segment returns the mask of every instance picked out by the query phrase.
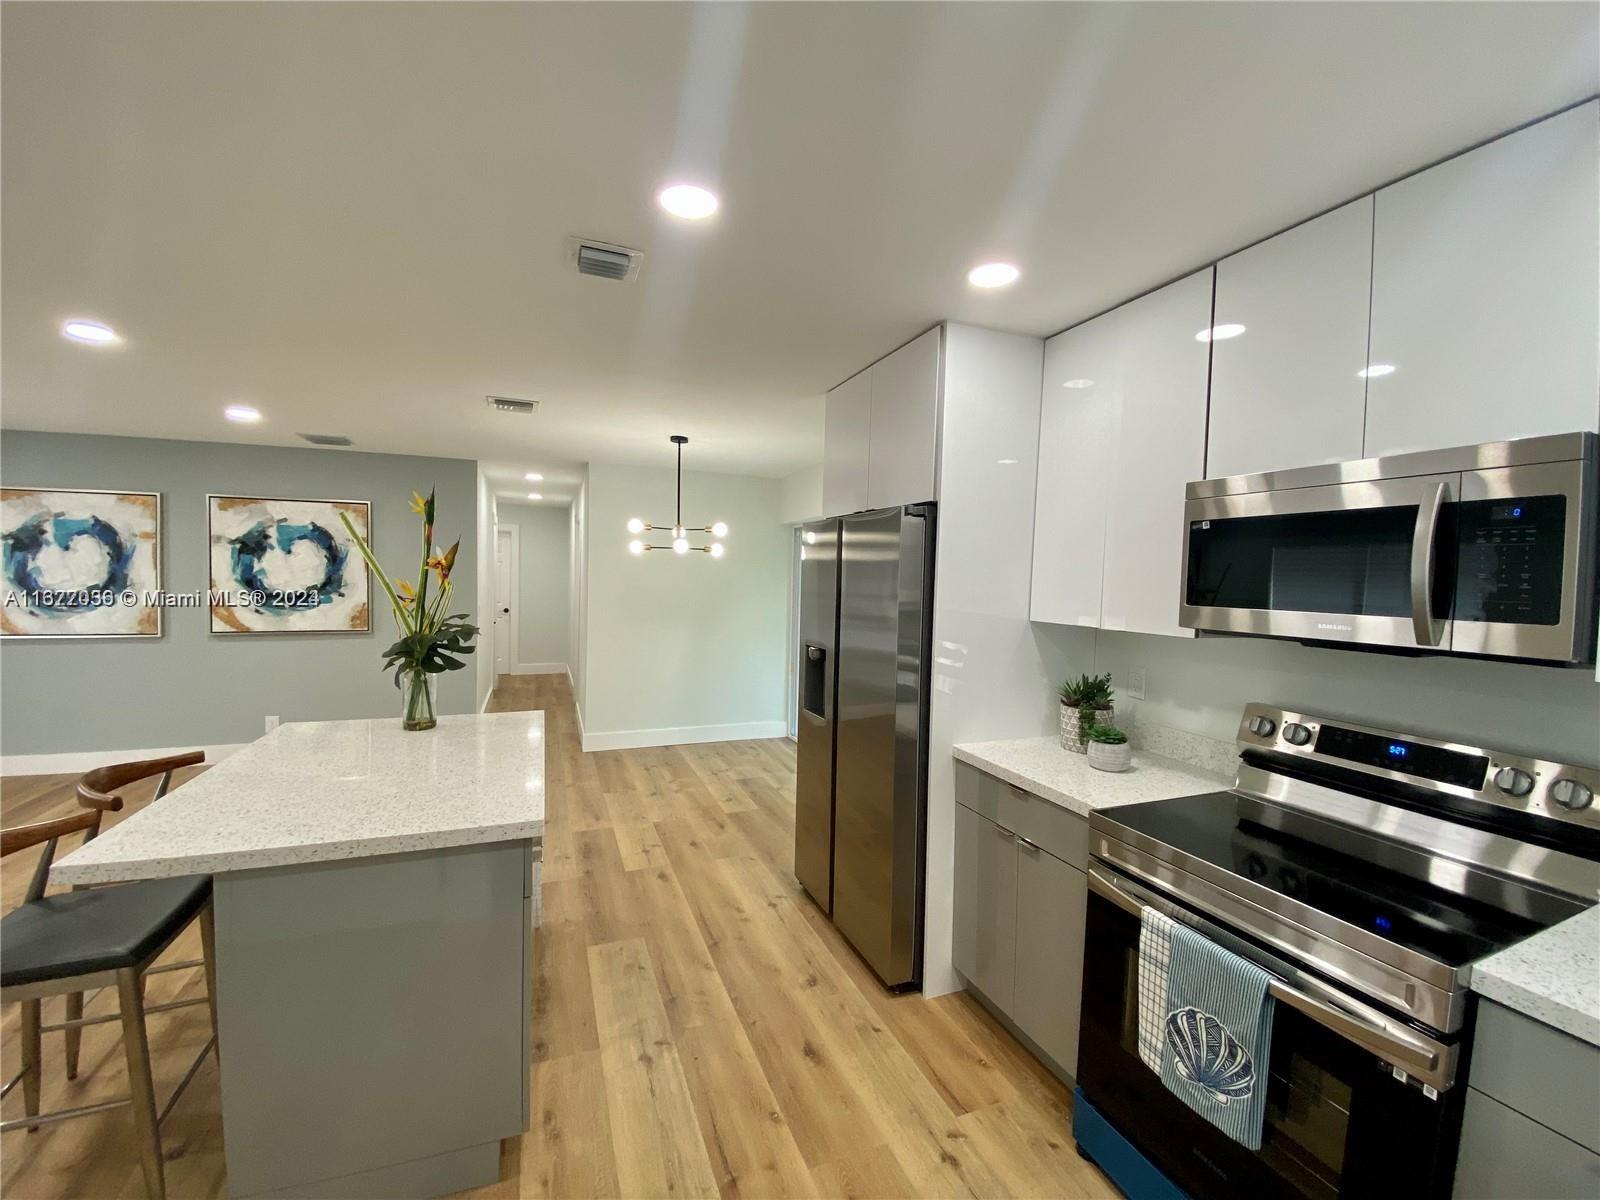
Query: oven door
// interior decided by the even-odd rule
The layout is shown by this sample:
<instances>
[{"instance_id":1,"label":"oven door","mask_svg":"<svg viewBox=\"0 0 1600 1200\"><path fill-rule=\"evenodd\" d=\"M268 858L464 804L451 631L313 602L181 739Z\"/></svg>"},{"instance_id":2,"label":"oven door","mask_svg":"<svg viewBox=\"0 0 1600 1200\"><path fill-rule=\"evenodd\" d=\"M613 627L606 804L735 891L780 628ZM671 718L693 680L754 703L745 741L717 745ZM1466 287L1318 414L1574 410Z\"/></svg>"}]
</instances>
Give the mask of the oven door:
<instances>
[{"instance_id":1,"label":"oven door","mask_svg":"<svg viewBox=\"0 0 1600 1200\"><path fill-rule=\"evenodd\" d=\"M1179 623L1199 630L1446 651L1451 647L1451 590L1455 580L1455 543L1448 517L1461 486L1461 476L1456 473L1189 499L1185 505L1184 580Z\"/></svg>"},{"instance_id":2,"label":"oven door","mask_svg":"<svg viewBox=\"0 0 1600 1200\"><path fill-rule=\"evenodd\" d=\"M1449 1196L1466 1087L1457 1085L1433 1092L1400 1077L1382 1057L1352 1038L1352 1021L1328 1018L1322 1003L1296 1007L1279 999L1274 1008L1262 1148L1254 1152L1225 1135L1170 1093L1137 1055L1139 915L1129 910L1128 893L1142 891L1100 863L1093 863L1089 898L1077 1084L1100 1113L1159 1170L1195 1200L1244 1197L1347 1198L1397 1194L1416 1200ZM1169 913L1205 930L1208 920L1163 903ZM1269 951L1250 956L1283 965ZM1443 1045L1418 1031L1416 1041ZM1248 943L1229 941L1231 948L1248 950Z\"/></svg>"}]
</instances>

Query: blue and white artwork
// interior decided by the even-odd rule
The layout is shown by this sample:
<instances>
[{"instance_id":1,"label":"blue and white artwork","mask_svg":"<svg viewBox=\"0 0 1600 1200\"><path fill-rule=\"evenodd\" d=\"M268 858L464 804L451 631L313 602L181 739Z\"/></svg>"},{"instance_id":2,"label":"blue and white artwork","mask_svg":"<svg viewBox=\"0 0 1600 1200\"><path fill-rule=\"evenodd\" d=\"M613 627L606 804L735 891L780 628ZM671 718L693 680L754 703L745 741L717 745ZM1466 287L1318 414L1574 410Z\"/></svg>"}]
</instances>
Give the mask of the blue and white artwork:
<instances>
[{"instance_id":1,"label":"blue and white artwork","mask_svg":"<svg viewBox=\"0 0 1600 1200\"><path fill-rule=\"evenodd\" d=\"M364 632L370 629L369 580L367 567L340 516L345 513L363 538L370 538L370 505L364 501L278 499L213 495L208 498L211 593L211 630L216 633L326 632Z\"/></svg>"},{"instance_id":2,"label":"blue and white artwork","mask_svg":"<svg viewBox=\"0 0 1600 1200\"><path fill-rule=\"evenodd\" d=\"M7 488L0 489L0 560L3 564L3 592L0 596L0 635L8 637L160 637L162 630L160 588L160 502L158 494Z\"/></svg>"}]
</instances>

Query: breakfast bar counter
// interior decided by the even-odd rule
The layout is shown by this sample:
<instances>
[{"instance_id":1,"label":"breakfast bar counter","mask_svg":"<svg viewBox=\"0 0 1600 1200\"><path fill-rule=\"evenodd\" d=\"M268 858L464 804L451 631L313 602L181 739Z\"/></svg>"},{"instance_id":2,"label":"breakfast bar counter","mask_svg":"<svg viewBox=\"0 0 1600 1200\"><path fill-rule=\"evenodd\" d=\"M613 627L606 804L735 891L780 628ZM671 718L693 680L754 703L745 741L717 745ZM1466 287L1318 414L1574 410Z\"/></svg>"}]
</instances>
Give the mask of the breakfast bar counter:
<instances>
[{"instance_id":1,"label":"breakfast bar counter","mask_svg":"<svg viewBox=\"0 0 1600 1200\"><path fill-rule=\"evenodd\" d=\"M439 1195L496 1180L500 1140L527 1129L534 904L544 819L544 726L541 712L442 717L434 731L405 732L397 719L285 724L57 862L51 880L68 885L210 873L215 879L217 1006L228 1189L232 1196L402 1197Z\"/></svg>"}]
</instances>

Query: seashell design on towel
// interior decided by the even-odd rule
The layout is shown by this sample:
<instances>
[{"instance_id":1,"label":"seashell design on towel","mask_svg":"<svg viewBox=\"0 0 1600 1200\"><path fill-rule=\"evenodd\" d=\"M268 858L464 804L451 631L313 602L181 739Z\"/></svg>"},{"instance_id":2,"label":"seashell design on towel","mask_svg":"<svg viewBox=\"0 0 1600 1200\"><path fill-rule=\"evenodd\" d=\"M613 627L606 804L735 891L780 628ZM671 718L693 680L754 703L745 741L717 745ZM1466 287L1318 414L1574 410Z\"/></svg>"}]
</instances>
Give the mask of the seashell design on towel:
<instances>
[{"instance_id":1,"label":"seashell design on towel","mask_svg":"<svg viewBox=\"0 0 1600 1200\"><path fill-rule=\"evenodd\" d=\"M1165 1034L1167 1043L1173 1053L1175 1067L1182 1078L1204 1089L1217 1104L1226 1105L1232 1101L1248 1097L1252 1092L1256 1075L1250 1054L1213 1015L1195 1007L1186 1007L1172 1012L1167 1018Z\"/></svg>"}]
</instances>

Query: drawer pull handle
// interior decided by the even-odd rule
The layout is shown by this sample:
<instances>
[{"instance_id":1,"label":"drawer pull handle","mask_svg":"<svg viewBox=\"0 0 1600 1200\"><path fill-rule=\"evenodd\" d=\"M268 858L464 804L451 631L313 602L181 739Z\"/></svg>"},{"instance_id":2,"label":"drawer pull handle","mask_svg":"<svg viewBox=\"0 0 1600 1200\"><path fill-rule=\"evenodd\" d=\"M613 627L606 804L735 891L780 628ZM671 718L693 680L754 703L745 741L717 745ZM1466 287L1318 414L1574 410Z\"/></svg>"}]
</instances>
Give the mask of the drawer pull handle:
<instances>
[{"instance_id":1,"label":"drawer pull handle","mask_svg":"<svg viewBox=\"0 0 1600 1200\"><path fill-rule=\"evenodd\" d=\"M1035 852L1040 852L1042 848L1025 837L1018 835L1017 840L1021 845L1026 847Z\"/></svg>"},{"instance_id":2,"label":"drawer pull handle","mask_svg":"<svg viewBox=\"0 0 1600 1200\"><path fill-rule=\"evenodd\" d=\"M1016 836L1011 830L997 824L995 827L996 831L999 835L1008 839L1015 840Z\"/></svg>"}]
</instances>

